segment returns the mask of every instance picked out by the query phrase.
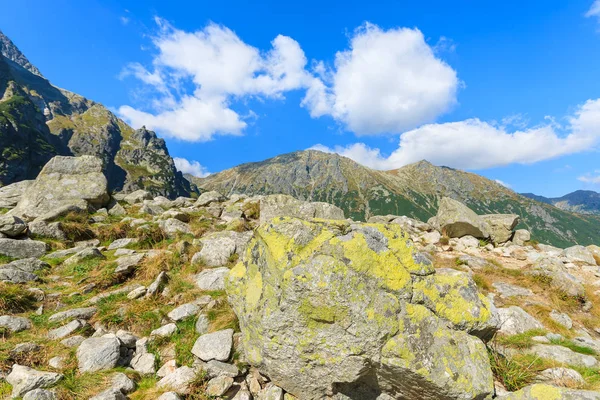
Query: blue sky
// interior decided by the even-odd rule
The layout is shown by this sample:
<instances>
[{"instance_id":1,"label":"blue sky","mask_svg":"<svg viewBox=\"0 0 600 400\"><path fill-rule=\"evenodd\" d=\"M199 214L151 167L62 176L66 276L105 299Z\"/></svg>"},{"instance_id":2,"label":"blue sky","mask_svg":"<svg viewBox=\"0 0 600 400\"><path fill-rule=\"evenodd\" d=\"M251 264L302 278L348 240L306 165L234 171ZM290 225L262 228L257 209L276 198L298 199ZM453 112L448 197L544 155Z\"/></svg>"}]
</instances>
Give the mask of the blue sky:
<instances>
[{"instance_id":1,"label":"blue sky","mask_svg":"<svg viewBox=\"0 0 600 400\"><path fill-rule=\"evenodd\" d=\"M435 164L470 170L507 184L516 191L558 196L577 189L600 189L598 150L600 134L600 1L507 1L501 2L393 1L365 2L351 1L257 2L157 1L23 1L3 3L0 27L52 83L103 103L135 126L146 124L165 138L172 156L201 164L190 170L216 172L244 162L261 160L278 154L312 147L339 152L375 168L392 169L425 157Z\"/></svg>"}]
</instances>

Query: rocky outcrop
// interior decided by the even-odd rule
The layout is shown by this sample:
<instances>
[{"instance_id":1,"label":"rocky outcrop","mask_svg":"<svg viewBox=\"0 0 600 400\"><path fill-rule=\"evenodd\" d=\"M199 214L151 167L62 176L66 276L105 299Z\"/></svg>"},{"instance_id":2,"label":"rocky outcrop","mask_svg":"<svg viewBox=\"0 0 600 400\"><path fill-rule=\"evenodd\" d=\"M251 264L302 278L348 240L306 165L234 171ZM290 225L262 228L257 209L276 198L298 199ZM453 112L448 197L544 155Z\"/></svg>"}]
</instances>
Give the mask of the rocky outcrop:
<instances>
[{"instance_id":1,"label":"rocky outcrop","mask_svg":"<svg viewBox=\"0 0 600 400\"><path fill-rule=\"evenodd\" d=\"M260 222L264 223L275 217L293 217L307 219L313 218L332 219L336 219L340 220L344 219L344 212L339 208L331 204L319 202L304 202L287 195L269 195L260 199Z\"/></svg>"},{"instance_id":2,"label":"rocky outcrop","mask_svg":"<svg viewBox=\"0 0 600 400\"><path fill-rule=\"evenodd\" d=\"M444 197L440 201L437 216L428 222L435 226L444 235L451 238L458 238L469 235L478 238L489 238L488 225L482 221L477 214L463 204L451 198Z\"/></svg>"},{"instance_id":3,"label":"rocky outcrop","mask_svg":"<svg viewBox=\"0 0 600 400\"><path fill-rule=\"evenodd\" d=\"M485 345L481 339L470 334L491 326L492 312L489 300L467 288L472 287L467 275L442 274L438 277L430 263L414 261L420 259L406 243L406 237L398 225L365 225L340 221L309 222L293 218L276 218L260 226L248 247L245 259L232 269L226 284L229 299L239 319L244 350L248 361L270 377L274 383L299 398L312 399L334 394L383 393L396 398L454 399L483 398L493 393L492 375ZM441 287L431 284L430 279L440 282Z\"/></svg>"},{"instance_id":4,"label":"rocky outcrop","mask_svg":"<svg viewBox=\"0 0 600 400\"><path fill-rule=\"evenodd\" d=\"M16 215L31 220L58 209L69 207L75 207L83 210L100 208L106 204L109 200L107 181L102 171L102 160L92 156L72 157L57 156L45 165L33 184L28 187L16 207L10 211L10 215Z\"/></svg>"}]
</instances>

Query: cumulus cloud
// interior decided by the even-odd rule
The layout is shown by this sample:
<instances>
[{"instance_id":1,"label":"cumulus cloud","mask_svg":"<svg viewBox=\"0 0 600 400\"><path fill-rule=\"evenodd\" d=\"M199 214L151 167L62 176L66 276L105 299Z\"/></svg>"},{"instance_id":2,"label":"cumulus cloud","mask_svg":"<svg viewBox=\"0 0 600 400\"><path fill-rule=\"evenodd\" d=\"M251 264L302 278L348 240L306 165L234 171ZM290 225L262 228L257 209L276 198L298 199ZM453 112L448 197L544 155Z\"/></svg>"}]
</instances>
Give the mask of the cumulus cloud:
<instances>
[{"instance_id":1,"label":"cumulus cloud","mask_svg":"<svg viewBox=\"0 0 600 400\"><path fill-rule=\"evenodd\" d=\"M367 166L377 169L393 169L424 159L436 164L465 169L482 169L507 165L515 163L528 164L593 149L600 140L600 99L588 101L579 107L575 113L567 118L567 126L563 129L555 124L552 119L546 124L522 130L508 131L504 126L498 126L476 119L439 124L428 124L402 134L400 138L399 147L388 156L383 156L379 149L370 148L364 144L358 143L343 147L328 148L320 145L315 146L316 149L339 153Z\"/></svg>"},{"instance_id":2,"label":"cumulus cloud","mask_svg":"<svg viewBox=\"0 0 600 400\"><path fill-rule=\"evenodd\" d=\"M600 22L600 0L595 0L591 7L584 16L589 17L594 17L598 19L598 22Z\"/></svg>"},{"instance_id":3,"label":"cumulus cloud","mask_svg":"<svg viewBox=\"0 0 600 400\"><path fill-rule=\"evenodd\" d=\"M176 167L180 172L202 178L211 175L209 171L197 161L193 160L191 162L187 159L178 157L174 157L173 159Z\"/></svg>"},{"instance_id":4,"label":"cumulus cloud","mask_svg":"<svg viewBox=\"0 0 600 400\"><path fill-rule=\"evenodd\" d=\"M494 181L499 184L505 187L510 189L511 187L511 185L499 179L495 179Z\"/></svg>"},{"instance_id":5,"label":"cumulus cloud","mask_svg":"<svg viewBox=\"0 0 600 400\"><path fill-rule=\"evenodd\" d=\"M354 36L350 40L350 49L336 53L334 69L323 71L324 65L318 65L325 82L317 82L311 87L303 103L310 111L313 118L328 114L341 123L349 130L361 135L392 133L399 133L416 127L423 123L432 122L435 118L449 110L456 102L456 95L460 84L456 71L436 56L433 48L427 44L423 35L418 29L403 28L384 30L373 24L367 23L354 32Z\"/></svg>"},{"instance_id":6,"label":"cumulus cloud","mask_svg":"<svg viewBox=\"0 0 600 400\"><path fill-rule=\"evenodd\" d=\"M121 73L121 77L133 76L155 90L155 96L150 103L151 110L144 110L125 105L119 108L119 114L134 126L145 125L160 132L164 135L190 141L208 141L215 135L241 135L246 125L245 118L230 107L234 101L250 97L281 99L286 91L318 85L318 80L306 70L307 59L299 44L287 36L279 35L271 42L272 48L266 53L242 41L232 30L218 24L210 24L200 31L188 32L177 29L164 20L156 18L161 31L152 41L158 52L153 60L151 68L147 68L138 63L129 64Z\"/></svg>"},{"instance_id":7,"label":"cumulus cloud","mask_svg":"<svg viewBox=\"0 0 600 400\"><path fill-rule=\"evenodd\" d=\"M153 40L156 53L149 67L136 62L128 65L121 72L120 78L134 77L154 92L149 96L137 96L149 99L144 107L123 106L119 108L119 115L135 126L145 125L164 135L190 141L207 141L218 135L241 135L247 126L246 118L233 108L248 98L283 99L286 92L300 89L305 93L301 103L314 118L329 115L347 129L360 135L369 134L398 133L433 120L454 106L459 82L456 72L434 54L442 45L430 47L419 30L403 28L384 30L368 22L356 30L350 40L349 49L336 53L334 66L330 67L321 61L312 60L310 64L299 43L290 37L279 35L271 42L271 48L265 51L247 44L230 29L222 25L210 24L197 32L188 32L177 29L163 19L155 18L160 30ZM444 37L442 43L450 43Z\"/></svg>"}]
</instances>

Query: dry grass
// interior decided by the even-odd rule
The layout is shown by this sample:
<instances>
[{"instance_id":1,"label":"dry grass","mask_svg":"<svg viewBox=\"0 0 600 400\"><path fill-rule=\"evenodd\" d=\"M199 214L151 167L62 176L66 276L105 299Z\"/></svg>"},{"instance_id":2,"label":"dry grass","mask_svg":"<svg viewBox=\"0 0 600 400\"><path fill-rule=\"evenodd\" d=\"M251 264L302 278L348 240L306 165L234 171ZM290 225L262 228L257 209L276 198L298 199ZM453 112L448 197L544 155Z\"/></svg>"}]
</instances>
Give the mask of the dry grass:
<instances>
[{"instance_id":1,"label":"dry grass","mask_svg":"<svg viewBox=\"0 0 600 400\"><path fill-rule=\"evenodd\" d=\"M0 282L0 314L5 314L7 313L12 314L19 313L31 310L35 308L37 301L33 294L25 288L19 285L12 284L8 284Z\"/></svg>"}]
</instances>

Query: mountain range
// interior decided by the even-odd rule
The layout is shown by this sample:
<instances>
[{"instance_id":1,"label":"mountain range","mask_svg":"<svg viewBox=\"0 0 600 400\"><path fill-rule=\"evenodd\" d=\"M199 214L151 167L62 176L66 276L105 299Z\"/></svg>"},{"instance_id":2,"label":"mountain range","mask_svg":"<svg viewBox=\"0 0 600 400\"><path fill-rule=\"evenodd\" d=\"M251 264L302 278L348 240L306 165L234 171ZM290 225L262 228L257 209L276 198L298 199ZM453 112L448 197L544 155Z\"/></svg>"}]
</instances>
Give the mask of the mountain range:
<instances>
[{"instance_id":1,"label":"mountain range","mask_svg":"<svg viewBox=\"0 0 600 400\"><path fill-rule=\"evenodd\" d=\"M439 167L423 161L389 171L372 170L342 156L311 150L307 150L278 156L261 162L248 163L202 178L190 178L201 190L216 190L228 195L236 193L245 194L266 194L285 193L304 200L323 201L335 204L342 208L348 217L362 221L373 215L405 215L425 221L436 214L439 200L445 196L461 201L479 214L496 213L514 213L521 216L520 227L529 229L537 241L564 247L575 243L584 244L597 243L600 236L600 217L595 215L585 215L560 209L550 204L523 196L493 181L478 175L446 167Z\"/></svg>"},{"instance_id":2,"label":"mountain range","mask_svg":"<svg viewBox=\"0 0 600 400\"><path fill-rule=\"evenodd\" d=\"M143 188L152 194L170 197L188 196L198 190L217 190L227 195L237 193L250 195L284 193L305 200L328 202L340 206L347 216L359 221L381 214L407 215L425 221L436 214L438 202L445 195L461 201L480 214L491 213L515 213L521 216L520 226L529 229L536 240L562 247L577 244L599 243L600 241L600 195L594 192L579 191L555 200L529 194L518 194L495 182L475 174L444 167L438 167L423 161L390 171L372 170L342 156L310 150L281 155L261 162L248 163L202 178L182 175L176 168L163 139L143 127L135 130L102 105L79 95L52 85L15 45L0 31L0 186L27 179L34 179L46 162L56 155L93 155L102 159L110 190L128 192Z\"/></svg>"},{"instance_id":3,"label":"mountain range","mask_svg":"<svg viewBox=\"0 0 600 400\"><path fill-rule=\"evenodd\" d=\"M134 130L102 105L71 92L52 85L15 45L0 31L0 186L22 180L35 178L46 162L56 155L95 155L103 160L111 191L129 191L144 189L156 195L174 196L191 194L191 185L176 168L163 140L144 128Z\"/></svg>"},{"instance_id":4,"label":"mountain range","mask_svg":"<svg viewBox=\"0 0 600 400\"><path fill-rule=\"evenodd\" d=\"M593 214L600 215L600 193L588 190L578 190L560 197L550 198L529 193L522 193L522 195L544 203L551 204L554 206L563 210L586 214Z\"/></svg>"}]
</instances>

